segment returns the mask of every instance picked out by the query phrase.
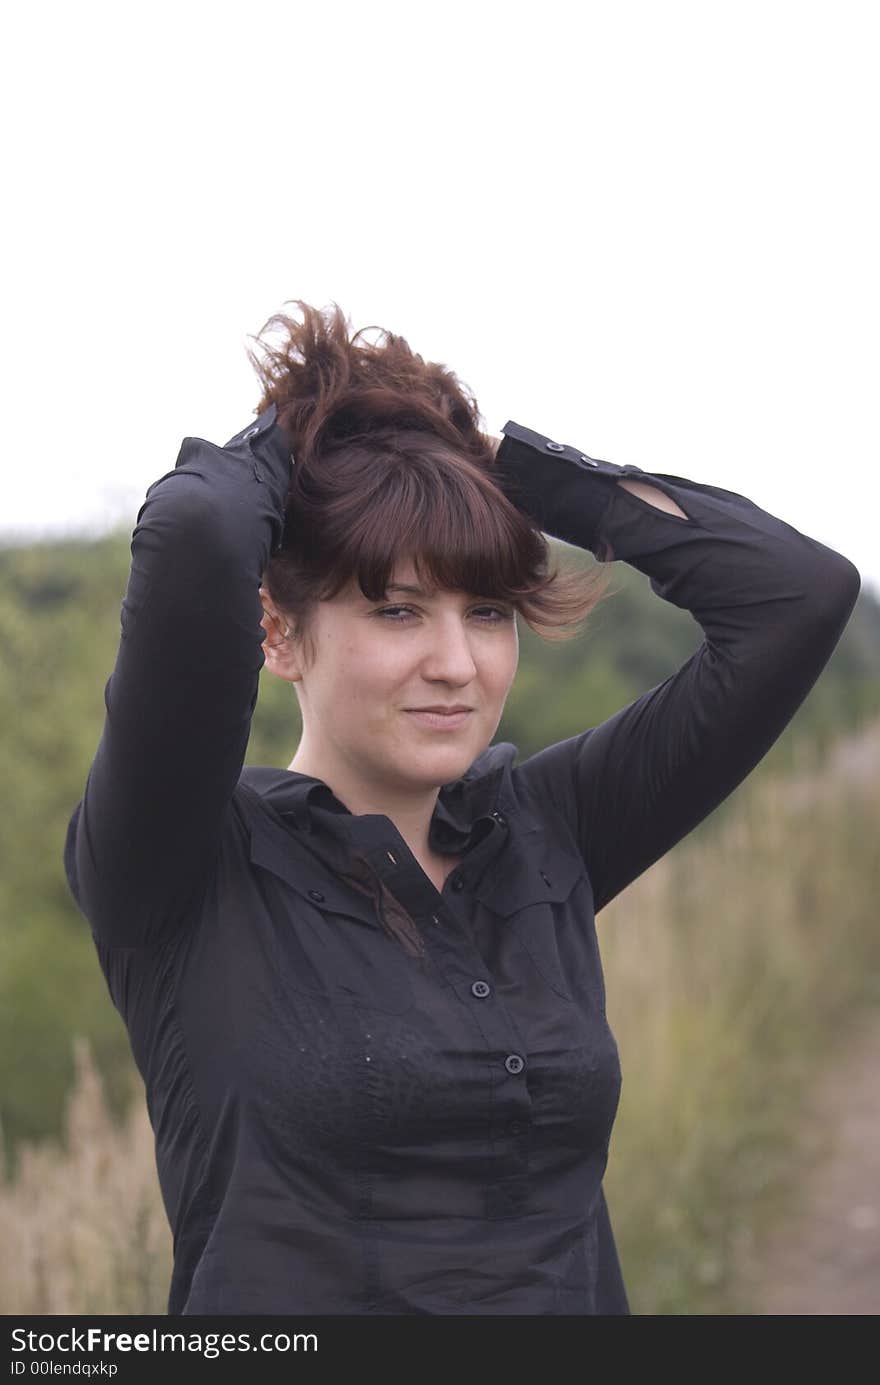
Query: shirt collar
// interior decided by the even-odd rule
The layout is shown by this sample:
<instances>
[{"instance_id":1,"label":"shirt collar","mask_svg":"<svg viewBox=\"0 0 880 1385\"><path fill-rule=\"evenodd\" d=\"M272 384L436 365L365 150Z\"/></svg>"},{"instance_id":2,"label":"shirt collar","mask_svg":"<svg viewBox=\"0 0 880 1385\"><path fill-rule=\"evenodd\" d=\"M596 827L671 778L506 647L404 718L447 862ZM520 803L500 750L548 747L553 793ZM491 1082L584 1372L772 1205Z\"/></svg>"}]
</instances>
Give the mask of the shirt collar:
<instances>
[{"instance_id":1,"label":"shirt collar","mask_svg":"<svg viewBox=\"0 0 880 1385\"><path fill-rule=\"evenodd\" d=\"M432 842L438 850L462 851L485 834L479 823L497 812L509 812L511 805L506 791L506 771L516 753L515 745L505 742L487 747L461 778L440 788L431 826ZM242 782L258 793L270 808L305 834L330 834L354 839L366 824L375 824L376 817L368 815L364 817L351 814L323 780L296 772L266 767L249 767L242 772Z\"/></svg>"}]
</instances>

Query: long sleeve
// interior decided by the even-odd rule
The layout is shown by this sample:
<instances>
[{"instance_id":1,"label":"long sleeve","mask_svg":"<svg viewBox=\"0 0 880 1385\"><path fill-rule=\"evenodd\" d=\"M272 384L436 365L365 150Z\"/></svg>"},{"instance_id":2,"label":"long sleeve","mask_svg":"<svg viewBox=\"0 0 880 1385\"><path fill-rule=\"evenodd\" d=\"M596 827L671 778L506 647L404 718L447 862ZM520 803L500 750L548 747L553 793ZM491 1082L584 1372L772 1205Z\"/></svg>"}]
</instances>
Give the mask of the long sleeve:
<instances>
[{"instance_id":1,"label":"long sleeve","mask_svg":"<svg viewBox=\"0 0 880 1385\"><path fill-rule=\"evenodd\" d=\"M496 456L497 480L511 500L551 535L592 552L600 562L623 560L647 576L655 595L691 613L703 631L703 643L677 671L602 723L535 754L519 767L520 782L554 802L574 833L592 885L596 913L716 808L761 760L797 711L828 661L848 621L860 589L860 573L848 559L763 510L741 494L678 477L600 461L509 421ZM687 519L659 509L617 484L624 475L646 481L676 501Z\"/></svg>"},{"instance_id":2,"label":"long sleeve","mask_svg":"<svg viewBox=\"0 0 880 1385\"><path fill-rule=\"evenodd\" d=\"M184 438L175 467L149 487L132 536L130 573L121 613L121 634L115 666L105 688L106 719L82 799L70 820L64 864L71 889L96 938L110 945L139 946L163 939L189 915L206 883L216 855L222 823L243 765L263 658L259 585L268 559L280 541L291 460L271 407L222 448L198 438Z\"/></svg>"}]
</instances>

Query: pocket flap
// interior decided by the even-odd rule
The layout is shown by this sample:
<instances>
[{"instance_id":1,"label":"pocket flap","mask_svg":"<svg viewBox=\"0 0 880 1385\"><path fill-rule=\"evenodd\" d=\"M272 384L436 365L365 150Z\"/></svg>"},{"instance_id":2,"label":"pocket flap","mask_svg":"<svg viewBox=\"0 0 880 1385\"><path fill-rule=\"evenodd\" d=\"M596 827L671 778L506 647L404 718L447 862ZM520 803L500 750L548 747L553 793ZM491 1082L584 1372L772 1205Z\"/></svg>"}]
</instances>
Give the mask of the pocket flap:
<instances>
[{"instance_id":1,"label":"pocket flap","mask_svg":"<svg viewBox=\"0 0 880 1385\"><path fill-rule=\"evenodd\" d=\"M538 903L561 902L567 899L579 879L586 877L586 869L582 858L548 842L542 849L511 859L507 852L503 853L495 868L487 872L476 888L474 893L488 909L502 917L511 916Z\"/></svg>"},{"instance_id":2,"label":"pocket flap","mask_svg":"<svg viewBox=\"0 0 880 1385\"><path fill-rule=\"evenodd\" d=\"M281 824L266 820L251 824L250 857L254 864L278 877L311 903L328 912L349 916L378 926L373 900L348 886L336 878L301 846L296 837Z\"/></svg>"}]
</instances>

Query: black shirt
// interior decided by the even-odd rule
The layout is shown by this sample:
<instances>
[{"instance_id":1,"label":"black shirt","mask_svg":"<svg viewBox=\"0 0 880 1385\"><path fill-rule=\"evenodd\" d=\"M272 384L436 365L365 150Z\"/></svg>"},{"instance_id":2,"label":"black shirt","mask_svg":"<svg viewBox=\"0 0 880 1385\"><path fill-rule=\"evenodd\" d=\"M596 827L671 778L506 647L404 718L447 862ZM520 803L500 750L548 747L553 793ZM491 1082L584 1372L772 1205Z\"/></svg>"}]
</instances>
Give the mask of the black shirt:
<instances>
[{"instance_id":1,"label":"black shirt","mask_svg":"<svg viewBox=\"0 0 880 1385\"><path fill-rule=\"evenodd\" d=\"M281 537L290 459L272 407L223 447L185 438L175 467L149 488L134 531L118 658L106 688L106 722L81 802L71 817L64 864L145 1084L161 1188L175 1243L169 1314L621 1314L629 1312L601 1185L621 1081L617 1052L607 1021L594 915L728 797L777 739L827 663L855 604L861 577L851 562L733 492L669 475L599 461L511 422L496 460L504 490L551 534L647 574L656 595L693 613L706 638L678 671L606 720L517 763L513 744L492 744L460 780L441 788L431 826L431 849L463 856L438 893L387 816L351 814L321 780L275 768L242 769L263 656L259 580ZM413 959L378 923L373 900L340 879L349 843L359 847L420 928L427 952ZM672 496L688 518L664 512L616 484L629 474Z\"/></svg>"}]
</instances>

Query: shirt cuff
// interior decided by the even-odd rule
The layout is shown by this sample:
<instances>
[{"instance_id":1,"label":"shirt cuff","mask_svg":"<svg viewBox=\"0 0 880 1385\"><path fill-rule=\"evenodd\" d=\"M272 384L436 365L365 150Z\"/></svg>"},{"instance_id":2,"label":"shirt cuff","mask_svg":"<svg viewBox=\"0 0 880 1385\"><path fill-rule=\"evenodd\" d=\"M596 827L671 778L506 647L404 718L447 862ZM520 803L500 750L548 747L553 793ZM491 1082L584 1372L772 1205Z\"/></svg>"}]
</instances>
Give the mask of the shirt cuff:
<instances>
[{"instance_id":1,"label":"shirt cuff","mask_svg":"<svg viewBox=\"0 0 880 1385\"><path fill-rule=\"evenodd\" d=\"M531 517L542 531L564 541L589 550L601 561L606 561L601 536L602 522L617 489L616 478L628 474L645 475L639 468L618 465L590 457L579 448L556 441L509 419L502 429L503 436L496 453L492 477L517 508Z\"/></svg>"}]
</instances>

